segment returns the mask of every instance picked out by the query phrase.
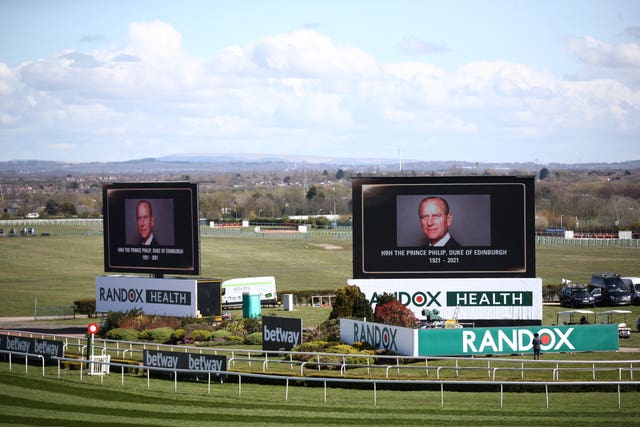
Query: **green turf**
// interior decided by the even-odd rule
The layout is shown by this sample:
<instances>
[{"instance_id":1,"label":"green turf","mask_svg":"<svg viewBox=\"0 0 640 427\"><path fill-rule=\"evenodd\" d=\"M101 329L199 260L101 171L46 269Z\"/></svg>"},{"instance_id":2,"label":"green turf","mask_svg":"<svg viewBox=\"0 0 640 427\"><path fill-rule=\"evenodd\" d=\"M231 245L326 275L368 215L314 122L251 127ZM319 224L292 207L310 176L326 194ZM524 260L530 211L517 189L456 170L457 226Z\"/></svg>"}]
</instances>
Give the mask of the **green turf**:
<instances>
[{"instance_id":1,"label":"green turf","mask_svg":"<svg viewBox=\"0 0 640 427\"><path fill-rule=\"evenodd\" d=\"M32 367L27 375L17 363L8 374L8 363L0 364L0 425L125 425L129 426L252 425L435 425L447 423L458 425L637 425L638 392L622 392L622 408L618 409L616 392L567 393L552 389L547 410L544 393L506 392L501 409L498 388L482 393L445 392L444 407L438 390L406 391L377 390L375 406L372 390L329 388L325 403L322 387L291 387L286 401L284 385L243 384L240 397L238 384L216 384L208 396L205 383L180 382L176 393L170 380L152 380L149 390L145 378L127 378L123 388L118 374L106 376L102 385L98 377L86 377L80 383L77 371L63 371L59 380L53 368L47 368L47 377L40 377L40 370ZM41 305L70 305L74 300L94 297L96 275L103 274L101 235L80 232L73 235L52 233L49 237L7 238L0 240L0 291L3 297L0 316L33 315L35 299ZM316 239L270 239L202 236L202 276L225 278L261 275L275 275L278 289L338 289L351 277L351 242L347 240ZM545 284L558 284L563 277L582 282L594 271L617 271L627 275L640 276L640 251L636 249L553 247L537 247L537 272ZM327 308L298 307L287 316L302 317L307 325L319 322L328 316ZM640 313L640 307L632 306L632 337L620 344L640 348L640 333L635 330L635 319ZM544 324L554 323L560 307L544 306ZM607 353L606 358L637 359L635 353ZM580 359L593 359L603 355L587 353L562 356Z\"/></svg>"},{"instance_id":2,"label":"green turf","mask_svg":"<svg viewBox=\"0 0 640 427\"><path fill-rule=\"evenodd\" d=\"M103 240L101 235L73 235L53 233L49 236L6 238L0 239L0 291L5 298L0 308L0 316L32 315L36 304L69 306L77 299L92 298L95 294L95 276L104 274L103 261ZM333 290L343 287L352 275L352 245L350 240L250 238L203 236L201 246L201 277L226 278L269 275L275 276L278 290ZM564 277L577 282L587 282L592 272L613 271L630 276L640 276L640 249L624 248L537 246L536 250L537 264L537 276L543 280L543 284L559 284Z\"/></svg>"},{"instance_id":3,"label":"green turf","mask_svg":"<svg viewBox=\"0 0 640 427\"><path fill-rule=\"evenodd\" d=\"M616 392L567 393L550 386L549 409L542 385L539 393L521 393L508 389L500 400L499 385L483 393L462 393L445 389L443 406L439 389L400 392L377 387L375 396L372 388L360 389L326 388L326 401L323 387L290 386L287 392L285 384L265 385L243 383L241 387L236 383L213 384L209 395L207 383L179 382L175 391L173 380L152 380L148 389L146 377L126 377L124 387L118 374L106 376L101 384L99 377L85 377L81 383L77 371L63 371L59 380L51 367L43 378L39 369L33 369L27 374L16 368L9 374L6 362L0 365L0 405L2 425L24 425L95 426L99 425L126 426L276 425L435 425L447 424L485 426L540 425L546 426L623 425L637 425L638 392L622 392L620 409Z\"/></svg>"}]
</instances>

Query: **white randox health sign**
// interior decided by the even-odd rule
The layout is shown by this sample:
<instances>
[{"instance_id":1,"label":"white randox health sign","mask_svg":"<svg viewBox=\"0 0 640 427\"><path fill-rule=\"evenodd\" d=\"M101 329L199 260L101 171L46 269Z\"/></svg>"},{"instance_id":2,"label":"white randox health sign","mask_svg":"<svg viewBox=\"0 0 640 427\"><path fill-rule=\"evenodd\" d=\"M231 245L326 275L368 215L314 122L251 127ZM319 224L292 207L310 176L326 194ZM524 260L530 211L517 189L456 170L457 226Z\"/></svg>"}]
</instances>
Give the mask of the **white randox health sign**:
<instances>
[{"instance_id":1,"label":"white randox health sign","mask_svg":"<svg viewBox=\"0 0 640 427\"><path fill-rule=\"evenodd\" d=\"M340 340L345 343L352 344L356 342L365 342L379 350L389 350L401 355L414 356L418 356L418 335L416 329L402 327L398 327L384 324L347 319L340 319Z\"/></svg>"},{"instance_id":2,"label":"white randox health sign","mask_svg":"<svg viewBox=\"0 0 640 427\"><path fill-rule=\"evenodd\" d=\"M96 276L96 312L127 311L134 309L141 309L146 314L153 314L169 316L196 317L197 312L197 279L186 279L150 278L127 276Z\"/></svg>"},{"instance_id":3,"label":"white randox health sign","mask_svg":"<svg viewBox=\"0 0 640 427\"><path fill-rule=\"evenodd\" d=\"M447 319L453 318L456 311L459 319L477 319L542 321L542 280L538 278L441 278L439 279L350 279L347 284L358 286L374 309L378 298L384 293L391 293L420 319L424 318L423 310L438 310L441 317Z\"/></svg>"}]
</instances>

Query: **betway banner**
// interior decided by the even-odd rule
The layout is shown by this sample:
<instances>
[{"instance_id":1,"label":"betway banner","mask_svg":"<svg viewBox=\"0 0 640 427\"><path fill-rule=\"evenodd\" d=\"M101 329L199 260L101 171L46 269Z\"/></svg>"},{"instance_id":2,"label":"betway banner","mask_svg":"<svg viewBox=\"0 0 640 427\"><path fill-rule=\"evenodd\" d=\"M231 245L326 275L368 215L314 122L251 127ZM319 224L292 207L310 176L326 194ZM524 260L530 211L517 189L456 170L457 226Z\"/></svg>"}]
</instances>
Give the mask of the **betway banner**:
<instances>
[{"instance_id":1,"label":"betway banner","mask_svg":"<svg viewBox=\"0 0 640 427\"><path fill-rule=\"evenodd\" d=\"M340 319L340 340L345 343L352 344L355 342L364 342L368 343L378 350L388 350L402 355L411 356L417 356L418 342L417 329L399 327L371 322L366 322L349 319Z\"/></svg>"},{"instance_id":2,"label":"betway banner","mask_svg":"<svg viewBox=\"0 0 640 427\"><path fill-rule=\"evenodd\" d=\"M263 328L263 350L283 350L287 351L302 343L302 319L296 318L286 318L271 316L262 316Z\"/></svg>"},{"instance_id":3,"label":"betway banner","mask_svg":"<svg viewBox=\"0 0 640 427\"><path fill-rule=\"evenodd\" d=\"M154 350L143 350L143 365L149 367L155 367L171 369L181 369L199 371L205 371L213 373L217 373L227 370L227 360L226 356L211 355L196 353L173 352Z\"/></svg>"},{"instance_id":4,"label":"betway banner","mask_svg":"<svg viewBox=\"0 0 640 427\"><path fill-rule=\"evenodd\" d=\"M64 342L60 341L20 337L7 335L0 335L0 349L8 351L40 355L44 357L46 361L53 357L63 357Z\"/></svg>"},{"instance_id":5,"label":"betway banner","mask_svg":"<svg viewBox=\"0 0 640 427\"><path fill-rule=\"evenodd\" d=\"M146 314L152 314L172 316L195 317L197 300L197 279L150 278L127 276L96 276L96 312L127 311L134 309L141 309Z\"/></svg>"},{"instance_id":6,"label":"betway banner","mask_svg":"<svg viewBox=\"0 0 640 427\"><path fill-rule=\"evenodd\" d=\"M423 311L437 309L442 319L452 319L457 312L457 317L461 322L465 319L482 319L516 321L542 321L542 281L538 278L449 278L445 279L350 279L348 284L358 286L375 309L378 298L384 293L392 294L415 314L418 319L425 319Z\"/></svg>"},{"instance_id":7,"label":"betway banner","mask_svg":"<svg viewBox=\"0 0 640 427\"><path fill-rule=\"evenodd\" d=\"M539 334L542 353L598 351L617 351L619 347L618 329L616 324L594 325L552 326L526 327L480 328L436 329L423 329L418 331L419 356L460 356L514 354L533 352L532 340L535 332Z\"/></svg>"}]
</instances>

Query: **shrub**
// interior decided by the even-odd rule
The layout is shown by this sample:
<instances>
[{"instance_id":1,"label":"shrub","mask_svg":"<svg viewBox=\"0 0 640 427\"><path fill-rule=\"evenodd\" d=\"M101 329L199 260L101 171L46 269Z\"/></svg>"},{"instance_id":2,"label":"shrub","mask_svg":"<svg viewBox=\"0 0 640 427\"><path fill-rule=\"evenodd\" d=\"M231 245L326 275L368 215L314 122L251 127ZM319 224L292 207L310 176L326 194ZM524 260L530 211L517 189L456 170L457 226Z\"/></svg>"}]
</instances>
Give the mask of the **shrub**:
<instances>
[{"instance_id":1,"label":"shrub","mask_svg":"<svg viewBox=\"0 0 640 427\"><path fill-rule=\"evenodd\" d=\"M128 341L137 341L139 338L139 332L133 329L115 328L110 330L106 333L105 338L113 340Z\"/></svg>"},{"instance_id":2,"label":"shrub","mask_svg":"<svg viewBox=\"0 0 640 427\"><path fill-rule=\"evenodd\" d=\"M230 335L227 341L227 342L231 344L240 344L244 342L243 338L235 335Z\"/></svg>"},{"instance_id":3,"label":"shrub","mask_svg":"<svg viewBox=\"0 0 640 427\"><path fill-rule=\"evenodd\" d=\"M226 329L230 331L233 335L245 336L252 333L257 332L261 332L262 328L262 322L260 319L246 318L242 318L244 319L232 320L226 325Z\"/></svg>"},{"instance_id":4,"label":"shrub","mask_svg":"<svg viewBox=\"0 0 640 427\"><path fill-rule=\"evenodd\" d=\"M362 364L366 365L368 359L365 357L344 357L336 356L327 356L325 361L325 357L320 359L327 362L337 363L358 364ZM349 354L368 354L360 351L350 345L346 344L336 344L326 349L326 353Z\"/></svg>"},{"instance_id":5,"label":"shrub","mask_svg":"<svg viewBox=\"0 0 640 427\"><path fill-rule=\"evenodd\" d=\"M191 332L188 337L191 342L204 342L209 340L211 335L211 331L198 329Z\"/></svg>"},{"instance_id":6,"label":"shrub","mask_svg":"<svg viewBox=\"0 0 640 427\"><path fill-rule=\"evenodd\" d=\"M262 334L261 332L254 332L247 335L244 340L244 344L251 345L261 345L263 341Z\"/></svg>"},{"instance_id":7,"label":"shrub","mask_svg":"<svg viewBox=\"0 0 640 427\"><path fill-rule=\"evenodd\" d=\"M296 352L324 352L326 347L328 346L328 342L319 340L315 341L304 342L293 348L292 350Z\"/></svg>"},{"instance_id":8,"label":"shrub","mask_svg":"<svg viewBox=\"0 0 640 427\"><path fill-rule=\"evenodd\" d=\"M417 327L418 321L412 311L396 300L391 301L383 304L377 304L373 321L380 323L396 326L413 328Z\"/></svg>"},{"instance_id":9,"label":"shrub","mask_svg":"<svg viewBox=\"0 0 640 427\"><path fill-rule=\"evenodd\" d=\"M319 340L330 341L339 341L340 337L340 330L339 319L329 319L319 325L315 328L304 332L303 339L305 341L315 341Z\"/></svg>"},{"instance_id":10,"label":"shrub","mask_svg":"<svg viewBox=\"0 0 640 427\"><path fill-rule=\"evenodd\" d=\"M334 304L329 319L348 318L364 318L368 321L373 320L373 314L370 303L365 297L357 286L353 285L349 285L337 290Z\"/></svg>"},{"instance_id":11,"label":"shrub","mask_svg":"<svg viewBox=\"0 0 640 427\"><path fill-rule=\"evenodd\" d=\"M319 341L314 341L304 342L297 346L293 347L292 351L297 352L307 352L311 353L316 352L324 352L329 342L317 340ZM310 360L315 359L313 355L303 354L297 353L292 355L293 359L305 362Z\"/></svg>"},{"instance_id":12,"label":"shrub","mask_svg":"<svg viewBox=\"0 0 640 427\"><path fill-rule=\"evenodd\" d=\"M361 352L366 352L367 354L371 354L375 353L375 348L370 344L366 342L353 342L355 343L351 344L354 348Z\"/></svg>"},{"instance_id":13,"label":"shrub","mask_svg":"<svg viewBox=\"0 0 640 427\"><path fill-rule=\"evenodd\" d=\"M220 330L213 331L211 334L211 338L220 339L225 339L225 340L232 336L231 332L225 329L218 329Z\"/></svg>"},{"instance_id":14,"label":"shrub","mask_svg":"<svg viewBox=\"0 0 640 427\"><path fill-rule=\"evenodd\" d=\"M120 311L117 312L113 311L108 312L107 316L104 322L104 330L108 331L114 329L119 328L123 328L123 320L132 317L137 317L142 315L142 310L138 308L124 312Z\"/></svg>"},{"instance_id":15,"label":"shrub","mask_svg":"<svg viewBox=\"0 0 640 427\"><path fill-rule=\"evenodd\" d=\"M85 299L77 300L73 302L74 306L75 313L86 314L90 318L95 316L96 312L96 302L95 297L91 299Z\"/></svg>"},{"instance_id":16,"label":"shrub","mask_svg":"<svg viewBox=\"0 0 640 427\"><path fill-rule=\"evenodd\" d=\"M183 329L176 329L171 336L170 341L172 344L176 344L183 341L185 336L185 330Z\"/></svg>"},{"instance_id":17,"label":"shrub","mask_svg":"<svg viewBox=\"0 0 640 427\"><path fill-rule=\"evenodd\" d=\"M146 329L140 333L139 338L142 340L149 341L162 344L171 342L172 335L174 334L175 330L169 327L159 327L161 328Z\"/></svg>"}]
</instances>

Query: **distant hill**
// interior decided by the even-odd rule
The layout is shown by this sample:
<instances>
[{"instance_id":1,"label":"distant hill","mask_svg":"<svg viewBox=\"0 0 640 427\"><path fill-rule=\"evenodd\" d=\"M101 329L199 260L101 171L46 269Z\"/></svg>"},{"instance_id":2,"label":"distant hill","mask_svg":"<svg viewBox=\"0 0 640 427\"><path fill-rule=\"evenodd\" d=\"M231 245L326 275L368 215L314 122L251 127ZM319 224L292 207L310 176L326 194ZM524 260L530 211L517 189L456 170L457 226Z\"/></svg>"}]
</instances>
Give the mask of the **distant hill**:
<instances>
[{"instance_id":1,"label":"distant hill","mask_svg":"<svg viewBox=\"0 0 640 427\"><path fill-rule=\"evenodd\" d=\"M376 172L389 173L400 170L399 159L312 157L289 155L237 154L185 154L155 158L149 158L118 162L97 162L75 163L37 160L0 161L0 174L5 176L14 175L112 175L125 174L130 175L219 173L232 172L239 173L267 171L283 171L303 168L311 170L334 170L340 168L345 170L361 172ZM546 164L522 163L482 163L459 161L417 161L408 159L402 161L402 171L425 172L455 170L499 170L535 173L543 167L554 169L632 170L640 168L640 160L633 160L615 163Z\"/></svg>"}]
</instances>

